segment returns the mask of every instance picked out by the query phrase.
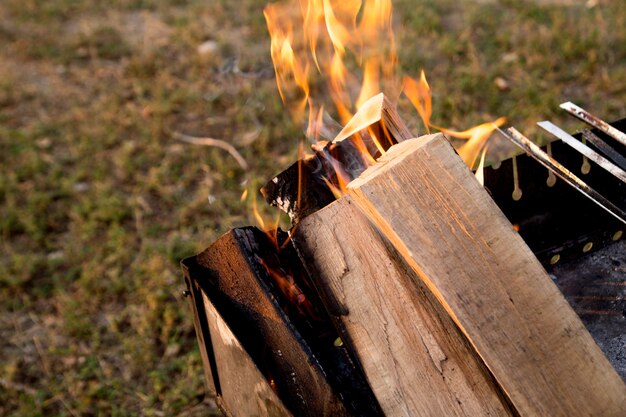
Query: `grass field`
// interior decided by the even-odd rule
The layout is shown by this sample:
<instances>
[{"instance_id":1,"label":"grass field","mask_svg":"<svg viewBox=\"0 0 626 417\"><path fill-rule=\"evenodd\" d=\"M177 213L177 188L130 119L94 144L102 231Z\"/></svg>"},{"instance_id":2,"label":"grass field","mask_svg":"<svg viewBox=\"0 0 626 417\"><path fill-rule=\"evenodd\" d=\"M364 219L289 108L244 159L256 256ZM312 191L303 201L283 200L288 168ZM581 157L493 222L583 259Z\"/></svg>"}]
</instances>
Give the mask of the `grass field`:
<instances>
[{"instance_id":1,"label":"grass field","mask_svg":"<svg viewBox=\"0 0 626 417\"><path fill-rule=\"evenodd\" d=\"M203 0L2 0L0 10L0 416L166 416L211 414L211 398L204 398L201 365L187 302L179 296L183 287L178 261L203 249L228 228L255 223L248 206L240 201L243 179L267 179L294 160L300 129L285 113L275 87L261 1ZM618 1L452 1L396 0L395 7L396 34L403 69L414 76L424 67L434 92L434 122L461 130L503 114L521 130L533 135L536 122L547 117L571 129L578 125L558 111L559 102L569 99L610 120L626 116L626 8ZM238 148L251 166L246 173L223 150L183 144L172 137L174 131L226 140ZM416 114L409 113L409 125L418 126Z\"/></svg>"}]
</instances>

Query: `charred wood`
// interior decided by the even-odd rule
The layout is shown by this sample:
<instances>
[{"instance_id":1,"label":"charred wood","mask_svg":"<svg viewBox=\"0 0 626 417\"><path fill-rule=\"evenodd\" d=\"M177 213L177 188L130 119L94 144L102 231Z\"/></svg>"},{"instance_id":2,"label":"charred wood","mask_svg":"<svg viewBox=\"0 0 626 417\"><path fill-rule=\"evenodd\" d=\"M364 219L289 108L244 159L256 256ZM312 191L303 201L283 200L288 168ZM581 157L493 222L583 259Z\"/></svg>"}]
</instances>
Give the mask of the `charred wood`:
<instances>
[{"instance_id":1,"label":"charred wood","mask_svg":"<svg viewBox=\"0 0 626 417\"><path fill-rule=\"evenodd\" d=\"M346 348L336 344L338 336L325 312L321 309L307 278L291 248L282 244L286 234L279 233L275 242L264 233L253 227L229 231L205 251L184 261L189 275L232 329L233 333L259 369L271 384L282 401L294 415L309 416L381 416L380 410L359 368L355 365ZM217 378L224 388L224 380L235 376L218 373ZM279 246L286 246L282 251L276 251ZM216 357L216 362L229 359Z\"/></svg>"},{"instance_id":2,"label":"charred wood","mask_svg":"<svg viewBox=\"0 0 626 417\"><path fill-rule=\"evenodd\" d=\"M406 127L397 114L395 107L387 98L380 94L366 103L359 112L370 113L367 119L372 122L364 128L360 125L354 126L349 123L336 137L334 141L317 143L312 147L316 153L298 161L282 172L261 188L261 193L270 205L277 207L289 215L294 225L308 215L324 207L336 199L331 187L341 188L340 181L348 182L357 177L381 155L381 149L385 151L395 144L414 137ZM358 114L352 120L357 120Z\"/></svg>"}]
</instances>

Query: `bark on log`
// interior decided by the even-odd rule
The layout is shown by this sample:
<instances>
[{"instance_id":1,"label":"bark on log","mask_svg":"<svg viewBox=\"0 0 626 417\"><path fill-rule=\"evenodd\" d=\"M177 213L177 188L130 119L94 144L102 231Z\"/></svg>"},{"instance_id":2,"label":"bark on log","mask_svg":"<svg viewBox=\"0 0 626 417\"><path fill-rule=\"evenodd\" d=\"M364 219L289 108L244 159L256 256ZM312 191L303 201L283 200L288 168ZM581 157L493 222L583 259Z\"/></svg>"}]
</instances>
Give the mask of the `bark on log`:
<instances>
[{"instance_id":1,"label":"bark on log","mask_svg":"<svg viewBox=\"0 0 626 417\"><path fill-rule=\"evenodd\" d=\"M419 278L430 290L463 332L492 373L521 416L623 416L626 409L626 387L576 315L536 258L443 136L439 134L404 142L395 146L376 164L349 185L349 194L353 201L388 239Z\"/></svg>"}]
</instances>

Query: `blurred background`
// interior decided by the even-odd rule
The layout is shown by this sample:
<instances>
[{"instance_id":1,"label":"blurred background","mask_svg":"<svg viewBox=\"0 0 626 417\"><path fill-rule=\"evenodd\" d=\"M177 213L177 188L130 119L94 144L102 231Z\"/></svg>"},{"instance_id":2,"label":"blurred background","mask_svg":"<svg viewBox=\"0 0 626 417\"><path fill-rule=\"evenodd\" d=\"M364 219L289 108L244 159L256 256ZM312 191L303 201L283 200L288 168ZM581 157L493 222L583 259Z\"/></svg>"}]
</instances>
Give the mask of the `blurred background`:
<instances>
[{"instance_id":1,"label":"blurred background","mask_svg":"<svg viewBox=\"0 0 626 417\"><path fill-rule=\"evenodd\" d=\"M0 13L0 416L175 416L212 414L213 404L204 394L203 372L187 302L180 296L184 287L178 261L203 249L229 228L255 223L248 203L240 200L243 187L267 180L293 162L302 128L285 113L275 84L261 0L1 0ZM530 137L538 137L535 122L548 118L573 131L579 125L557 108L562 101L571 100L608 121L626 117L626 9L622 1L519 0L395 0L394 7L397 46L403 71L415 77L424 68L433 92L433 123L462 130L502 115ZM250 166L245 170L223 149L191 145L176 139L182 134L223 140L235 146ZM416 112L401 113L415 132L421 129Z\"/></svg>"}]
</instances>

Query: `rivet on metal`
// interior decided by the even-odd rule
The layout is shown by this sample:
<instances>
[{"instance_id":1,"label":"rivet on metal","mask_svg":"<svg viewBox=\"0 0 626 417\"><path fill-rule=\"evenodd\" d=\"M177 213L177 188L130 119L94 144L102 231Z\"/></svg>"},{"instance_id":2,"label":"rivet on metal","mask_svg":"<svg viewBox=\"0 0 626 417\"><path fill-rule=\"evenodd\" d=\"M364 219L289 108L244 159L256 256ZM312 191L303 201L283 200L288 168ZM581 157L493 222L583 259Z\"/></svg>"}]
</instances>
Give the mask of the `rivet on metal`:
<instances>
[{"instance_id":1,"label":"rivet on metal","mask_svg":"<svg viewBox=\"0 0 626 417\"><path fill-rule=\"evenodd\" d=\"M581 173L585 175L589 173L591 168L591 166L587 157L583 155L583 162L581 168ZM582 143L586 145L586 140L583 136L582 141Z\"/></svg>"},{"instance_id":2,"label":"rivet on metal","mask_svg":"<svg viewBox=\"0 0 626 417\"><path fill-rule=\"evenodd\" d=\"M518 201L521 199L522 195L522 191L519 186L518 170L516 156L513 156L512 159L513 174L514 184L514 189L512 195L513 200Z\"/></svg>"},{"instance_id":3,"label":"rivet on metal","mask_svg":"<svg viewBox=\"0 0 626 417\"><path fill-rule=\"evenodd\" d=\"M552 187L555 185L556 181L556 177L552 171L548 169L548 177L546 181L546 183L548 187ZM550 141L547 145L546 149L546 153L551 157L552 157L552 152L551 145Z\"/></svg>"}]
</instances>

